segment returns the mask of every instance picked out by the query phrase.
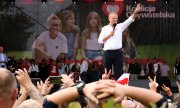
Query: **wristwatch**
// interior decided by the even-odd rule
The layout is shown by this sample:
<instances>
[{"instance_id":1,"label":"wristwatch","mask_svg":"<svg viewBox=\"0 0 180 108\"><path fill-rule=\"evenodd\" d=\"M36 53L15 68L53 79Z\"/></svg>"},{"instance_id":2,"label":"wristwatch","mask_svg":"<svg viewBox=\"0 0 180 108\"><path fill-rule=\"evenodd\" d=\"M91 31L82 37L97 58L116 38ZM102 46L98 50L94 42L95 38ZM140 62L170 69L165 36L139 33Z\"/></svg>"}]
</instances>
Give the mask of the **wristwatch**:
<instances>
[{"instance_id":1,"label":"wristwatch","mask_svg":"<svg viewBox=\"0 0 180 108\"><path fill-rule=\"evenodd\" d=\"M85 88L85 83L83 81L79 82L76 86L77 90L79 94L80 95L84 95L83 90L84 86Z\"/></svg>"}]
</instances>

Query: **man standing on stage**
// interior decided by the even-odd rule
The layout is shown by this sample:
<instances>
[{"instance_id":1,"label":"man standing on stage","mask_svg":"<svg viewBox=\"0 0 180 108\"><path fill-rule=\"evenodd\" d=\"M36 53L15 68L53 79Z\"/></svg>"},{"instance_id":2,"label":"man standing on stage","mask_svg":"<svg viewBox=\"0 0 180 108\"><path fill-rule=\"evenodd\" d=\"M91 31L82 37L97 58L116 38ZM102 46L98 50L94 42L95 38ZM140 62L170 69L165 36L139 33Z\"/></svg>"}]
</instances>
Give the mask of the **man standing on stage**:
<instances>
[{"instance_id":1,"label":"man standing on stage","mask_svg":"<svg viewBox=\"0 0 180 108\"><path fill-rule=\"evenodd\" d=\"M4 54L4 47L0 45L0 68L6 68L6 65L8 61L6 54L5 52Z\"/></svg>"},{"instance_id":2,"label":"man standing on stage","mask_svg":"<svg viewBox=\"0 0 180 108\"><path fill-rule=\"evenodd\" d=\"M122 73L123 63L123 57L121 49L122 47L122 32L134 21L141 9L141 5L139 4L138 3L134 11L130 17L125 21L122 23L118 23L117 25L118 19L118 14L115 12L111 12L109 15L109 24L103 27L100 34L98 41L100 44L104 44L104 49L103 47L104 53L104 65L108 72L111 68L112 70L112 65L113 67L116 81L119 77L120 77Z\"/></svg>"}]
</instances>

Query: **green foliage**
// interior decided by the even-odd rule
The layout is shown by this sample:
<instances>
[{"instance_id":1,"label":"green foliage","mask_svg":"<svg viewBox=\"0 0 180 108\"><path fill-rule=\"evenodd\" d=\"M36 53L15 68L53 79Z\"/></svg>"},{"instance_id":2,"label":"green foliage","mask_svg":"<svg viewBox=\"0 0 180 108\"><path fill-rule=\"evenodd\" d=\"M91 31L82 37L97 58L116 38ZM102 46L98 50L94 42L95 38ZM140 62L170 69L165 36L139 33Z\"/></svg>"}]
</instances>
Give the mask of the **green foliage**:
<instances>
[{"instance_id":1,"label":"green foliage","mask_svg":"<svg viewBox=\"0 0 180 108\"><path fill-rule=\"evenodd\" d=\"M22 58L32 58L32 51L8 51L7 55L9 56L13 56L17 59Z\"/></svg>"},{"instance_id":2,"label":"green foliage","mask_svg":"<svg viewBox=\"0 0 180 108\"><path fill-rule=\"evenodd\" d=\"M177 57L180 57L179 54L180 54L180 50L177 48L180 48L180 44L161 44L159 45L144 45L138 46L136 47L138 56L137 58L153 58L153 57L165 59L167 63L170 67L170 72L169 74L171 79L174 78L173 69L174 64Z\"/></svg>"},{"instance_id":3,"label":"green foliage","mask_svg":"<svg viewBox=\"0 0 180 108\"><path fill-rule=\"evenodd\" d=\"M153 103L150 103L151 108L157 108L157 105Z\"/></svg>"},{"instance_id":4,"label":"green foliage","mask_svg":"<svg viewBox=\"0 0 180 108\"><path fill-rule=\"evenodd\" d=\"M122 108L121 104L118 104L114 102L114 98L109 98L106 103L103 103L103 108Z\"/></svg>"},{"instance_id":5,"label":"green foliage","mask_svg":"<svg viewBox=\"0 0 180 108\"><path fill-rule=\"evenodd\" d=\"M69 104L68 107L69 108L81 108L81 106L79 102L73 102Z\"/></svg>"},{"instance_id":6,"label":"green foliage","mask_svg":"<svg viewBox=\"0 0 180 108\"><path fill-rule=\"evenodd\" d=\"M116 103L114 102L114 98L109 98L104 104L103 102L102 108L123 108L121 104L120 103ZM68 106L68 108L81 108L80 103L78 102L71 102ZM150 103L150 107L153 108L158 108L156 104L154 103ZM163 103L163 105L159 108L166 108L167 103Z\"/></svg>"},{"instance_id":7,"label":"green foliage","mask_svg":"<svg viewBox=\"0 0 180 108\"><path fill-rule=\"evenodd\" d=\"M152 103L150 103L151 108L158 108L156 104ZM163 103L161 107L159 108L166 108L167 103Z\"/></svg>"},{"instance_id":8,"label":"green foliage","mask_svg":"<svg viewBox=\"0 0 180 108\"><path fill-rule=\"evenodd\" d=\"M34 25L31 21L29 17L24 14L21 10L22 9L11 4L4 3L0 5L1 6L0 17L0 43L7 49L13 51L18 50L22 51L26 49L26 46L28 38L30 37L33 32L30 31L30 27L31 29Z\"/></svg>"}]
</instances>

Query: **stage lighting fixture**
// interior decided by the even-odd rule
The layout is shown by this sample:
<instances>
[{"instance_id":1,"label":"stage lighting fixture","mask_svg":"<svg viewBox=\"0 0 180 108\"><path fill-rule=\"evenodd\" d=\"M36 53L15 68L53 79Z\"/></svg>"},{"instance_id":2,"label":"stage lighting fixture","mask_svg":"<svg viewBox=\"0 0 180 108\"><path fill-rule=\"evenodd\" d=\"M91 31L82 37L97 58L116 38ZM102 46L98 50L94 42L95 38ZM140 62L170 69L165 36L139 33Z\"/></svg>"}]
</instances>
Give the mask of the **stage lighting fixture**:
<instances>
[{"instance_id":1,"label":"stage lighting fixture","mask_svg":"<svg viewBox=\"0 0 180 108\"><path fill-rule=\"evenodd\" d=\"M163 0L163 2L167 4L168 2L169 4L169 0Z\"/></svg>"},{"instance_id":2,"label":"stage lighting fixture","mask_svg":"<svg viewBox=\"0 0 180 108\"><path fill-rule=\"evenodd\" d=\"M42 3L46 3L48 1L46 0L41 0Z\"/></svg>"},{"instance_id":3,"label":"stage lighting fixture","mask_svg":"<svg viewBox=\"0 0 180 108\"><path fill-rule=\"evenodd\" d=\"M105 5L108 1L109 0L102 0Z\"/></svg>"},{"instance_id":4,"label":"stage lighting fixture","mask_svg":"<svg viewBox=\"0 0 180 108\"><path fill-rule=\"evenodd\" d=\"M14 4L15 2L15 0L10 0L10 3Z\"/></svg>"},{"instance_id":5,"label":"stage lighting fixture","mask_svg":"<svg viewBox=\"0 0 180 108\"><path fill-rule=\"evenodd\" d=\"M139 1L137 0L133 0L133 4L134 2L135 4Z\"/></svg>"},{"instance_id":6,"label":"stage lighting fixture","mask_svg":"<svg viewBox=\"0 0 180 108\"><path fill-rule=\"evenodd\" d=\"M78 0L72 0L73 5L74 4L77 4L78 2Z\"/></svg>"}]
</instances>

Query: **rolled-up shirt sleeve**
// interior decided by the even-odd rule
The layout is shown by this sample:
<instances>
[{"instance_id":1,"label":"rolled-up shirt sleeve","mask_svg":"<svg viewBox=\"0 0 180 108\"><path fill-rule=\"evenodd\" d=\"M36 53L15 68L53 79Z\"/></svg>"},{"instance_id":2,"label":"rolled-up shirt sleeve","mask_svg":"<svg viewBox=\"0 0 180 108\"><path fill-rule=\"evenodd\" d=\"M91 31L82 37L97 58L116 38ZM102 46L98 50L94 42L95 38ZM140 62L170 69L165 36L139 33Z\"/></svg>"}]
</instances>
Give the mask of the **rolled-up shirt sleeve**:
<instances>
[{"instance_id":1,"label":"rolled-up shirt sleeve","mask_svg":"<svg viewBox=\"0 0 180 108\"><path fill-rule=\"evenodd\" d=\"M136 20L132 18L132 16L129 17L129 18L122 23L121 22L122 31L124 31L131 23L135 21Z\"/></svg>"},{"instance_id":2,"label":"rolled-up shirt sleeve","mask_svg":"<svg viewBox=\"0 0 180 108\"><path fill-rule=\"evenodd\" d=\"M104 28L103 29L102 27L101 32L99 36L98 41L99 44L103 44L103 42L104 44L103 39L105 35Z\"/></svg>"}]
</instances>

